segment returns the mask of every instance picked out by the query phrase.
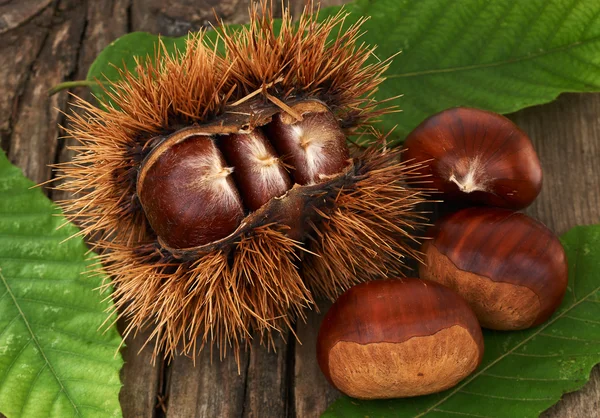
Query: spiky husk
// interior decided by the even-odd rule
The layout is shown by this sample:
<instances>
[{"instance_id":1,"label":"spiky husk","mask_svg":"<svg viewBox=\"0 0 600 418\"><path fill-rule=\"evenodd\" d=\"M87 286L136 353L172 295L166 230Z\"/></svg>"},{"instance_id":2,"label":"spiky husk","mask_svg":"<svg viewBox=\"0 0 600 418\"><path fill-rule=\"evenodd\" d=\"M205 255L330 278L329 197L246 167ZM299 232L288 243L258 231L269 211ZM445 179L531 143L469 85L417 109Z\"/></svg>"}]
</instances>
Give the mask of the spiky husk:
<instances>
[{"instance_id":1,"label":"spiky husk","mask_svg":"<svg viewBox=\"0 0 600 418\"><path fill-rule=\"evenodd\" d=\"M240 103L270 102L287 111L286 100L306 98L322 100L333 110L343 127L352 132L382 112L372 98L388 62L366 63L374 49L356 44L362 20L330 42L327 37L342 24L345 16L341 13L317 24L316 15L306 11L295 25L286 10L279 34L275 33L269 7L264 3L250 11L251 24L235 33L223 29L216 45L208 43L203 32L189 36L186 50L169 56L161 42L155 57L137 61L135 72L121 70L121 81L107 85L105 92L112 102L104 111L78 98L75 104L84 112L68 115L68 134L80 142L72 161L60 166L59 188L77 196L61 203L68 217L81 225L81 234L95 237L103 267L110 276L119 315L127 319L126 335L151 326L155 355L163 351L167 358L179 352L193 355L209 341L218 341L222 354L228 345L237 348L256 332L269 343L273 334L291 328L292 321L303 317L305 308L314 305L316 296L334 297L355 283L399 272L405 256L416 255L403 238L411 238L423 218L413 210L424 199L421 191L406 189L404 179L415 169L399 162L398 152L375 146L355 159L357 170L348 182L324 194L330 204L319 210L320 220L311 222L312 235L306 244L289 239L284 225L266 224L239 238L233 246L200 254L194 259L180 260L160 246L138 203L134 183L142 160L152 148L156 135L167 135L186 125L210 123L229 114L239 114ZM251 128L253 113L246 114ZM220 54L218 44L226 50Z\"/></svg>"}]
</instances>

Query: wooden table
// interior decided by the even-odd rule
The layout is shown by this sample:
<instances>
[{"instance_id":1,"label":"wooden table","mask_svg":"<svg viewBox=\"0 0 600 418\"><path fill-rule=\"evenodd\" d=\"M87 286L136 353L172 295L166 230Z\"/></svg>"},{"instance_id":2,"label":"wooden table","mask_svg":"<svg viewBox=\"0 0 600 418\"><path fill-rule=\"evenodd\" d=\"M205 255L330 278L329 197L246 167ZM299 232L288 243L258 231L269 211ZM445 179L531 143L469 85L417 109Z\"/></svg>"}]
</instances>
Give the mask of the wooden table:
<instances>
[{"instance_id":1,"label":"wooden table","mask_svg":"<svg viewBox=\"0 0 600 418\"><path fill-rule=\"evenodd\" d=\"M94 57L113 40L129 31L143 31L178 36L214 21L212 7L228 22L244 23L248 0L178 0L175 6L164 0L0 0L0 127L1 145L13 163L19 166L35 182L45 181L53 175L47 164L70 159L72 154L65 148L69 141L59 138L63 133L59 126L64 120L62 113L69 111L69 95L65 92L48 98L47 89L65 80L83 79ZM169 364L150 365L151 350L147 349L137 354L145 338L128 339L124 355L126 362L122 375L124 386L121 393L121 401L125 417L316 417L339 395L322 377L315 361L315 338L322 315L309 313L307 324L298 324L296 331L303 344L288 336L287 344L278 340L275 354L256 344L242 356L240 375L232 358L220 362L217 356L211 361L208 351L202 354L194 367L190 358L178 357ZM559 234L577 224L600 223L600 94L561 96L555 103L518 112L511 116L533 139L545 172L544 186L541 195L527 212L542 221ZM589 383L579 392L567 396L544 417L600 417L600 369L596 368ZM292 0L291 5L296 14L302 7L303 0ZM59 193L45 190L52 199L65 198ZM74 93L89 98L89 92L75 88ZM326 0L323 5L340 4L340 0Z\"/></svg>"}]
</instances>

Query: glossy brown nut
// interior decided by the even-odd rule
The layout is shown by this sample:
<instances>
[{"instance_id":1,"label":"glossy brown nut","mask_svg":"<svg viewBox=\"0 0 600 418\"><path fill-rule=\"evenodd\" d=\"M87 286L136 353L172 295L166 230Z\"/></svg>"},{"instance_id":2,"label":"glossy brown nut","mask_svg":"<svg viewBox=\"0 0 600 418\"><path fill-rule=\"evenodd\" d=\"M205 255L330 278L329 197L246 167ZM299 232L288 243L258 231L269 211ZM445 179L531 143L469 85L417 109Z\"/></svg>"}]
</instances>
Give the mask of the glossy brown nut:
<instances>
[{"instance_id":1,"label":"glossy brown nut","mask_svg":"<svg viewBox=\"0 0 600 418\"><path fill-rule=\"evenodd\" d=\"M523 214L504 209L479 207L464 209L441 220L431 232L433 238L425 243L422 250L425 255L425 264L420 267L421 278L435 281L450 287L466 299L477 315L483 327L500 330L516 330L538 325L547 320L559 306L566 290L568 278L566 255L560 242L554 234L541 223Z\"/></svg>"},{"instance_id":2,"label":"glossy brown nut","mask_svg":"<svg viewBox=\"0 0 600 418\"><path fill-rule=\"evenodd\" d=\"M349 162L349 150L346 143L346 137L337 120L328 108L318 102L306 102L292 108L295 112L303 116L303 120L298 122L294 117L282 112L274 116L272 121L264 127L267 136L285 162L289 166L295 182L302 185L318 183L323 181L326 177L341 173Z\"/></svg>"},{"instance_id":3,"label":"glossy brown nut","mask_svg":"<svg viewBox=\"0 0 600 418\"><path fill-rule=\"evenodd\" d=\"M234 231L244 217L244 209L239 195L231 176L232 168L226 166L224 158L211 137L205 136L194 136L167 148L144 172L143 178L138 179L138 196L150 225L161 240L171 248L188 248L203 245L225 237Z\"/></svg>"},{"instance_id":4,"label":"glossy brown nut","mask_svg":"<svg viewBox=\"0 0 600 418\"><path fill-rule=\"evenodd\" d=\"M408 135L404 145L403 160L418 162L424 165L419 174L429 175L428 182L421 185L435 188L444 194L444 199L472 202L478 204L515 209L521 209L531 204L540 192L542 184L542 170L538 157L528 136L512 122L503 116L495 113L477 109L460 107L443 111L427 119Z\"/></svg>"},{"instance_id":5,"label":"glossy brown nut","mask_svg":"<svg viewBox=\"0 0 600 418\"><path fill-rule=\"evenodd\" d=\"M260 129L256 129L248 134L232 134L219 140L219 146L230 166L234 167L233 175L240 194L247 209L251 211L257 210L272 198L284 195L292 186L291 179L282 164L278 155Z\"/></svg>"},{"instance_id":6,"label":"glossy brown nut","mask_svg":"<svg viewBox=\"0 0 600 418\"><path fill-rule=\"evenodd\" d=\"M475 370L481 361L484 349L482 333L476 317L465 301L453 291L436 283L417 279L395 279L367 282L350 288L335 302L325 316L318 335L317 348L318 363L323 373L332 385L349 396L364 399L380 399L415 396L438 392L452 387Z\"/></svg>"}]
</instances>

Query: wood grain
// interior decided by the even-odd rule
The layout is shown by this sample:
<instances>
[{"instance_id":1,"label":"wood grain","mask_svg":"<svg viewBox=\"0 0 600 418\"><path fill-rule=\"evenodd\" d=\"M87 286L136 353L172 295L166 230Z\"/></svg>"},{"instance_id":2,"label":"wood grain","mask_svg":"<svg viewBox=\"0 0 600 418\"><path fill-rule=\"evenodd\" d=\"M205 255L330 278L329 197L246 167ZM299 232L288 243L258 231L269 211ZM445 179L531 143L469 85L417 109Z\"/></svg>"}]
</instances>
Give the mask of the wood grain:
<instances>
[{"instance_id":1,"label":"wood grain","mask_svg":"<svg viewBox=\"0 0 600 418\"><path fill-rule=\"evenodd\" d=\"M213 7L226 21L242 23L246 20L248 0L179 0L175 2L160 0L1 0L0 5L0 91L0 144L10 157L34 181L47 180L52 174L46 165L71 158L57 125L64 120L59 111L71 111L67 92L48 98L44 92L60 81L84 78L90 64L101 49L126 32L140 30L176 36L214 22ZM278 342L276 354L258 346L243 356L240 376L232 358L220 363L217 355L211 363L207 352L193 365L190 359L178 357L167 367L152 366L148 360L149 350L137 355L144 338L127 339L126 362L122 375L125 383L121 397L125 417L163 417L191 417L243 416L266 417L317 417L339 394L327 384L316 364L315 348L316 335L322 315L310 311L306 324L297 324L297 330L302 346L290 337L287 345ZM576 224L600 223L600 94L569 94L548 105L528 109L511 116L532 138L544 170L544 186L538 199L527 211L560 235ZM544 414L544 418L575 417L598 417L600 408L600 368L596 368L589 383L579 392L565 395L561 402ZM294 15L299 15L305 0L292 0L291 5ZM341 4L344 0L326 0L321 5ZM83 96L88 94L84 89L72 91ZM53 198L67 197L56 193Z\"/></svg>"},{"instance_id":2,"label":"wood grain","mask_svg":"<svg viewBox=\"0 0 600 418\"><path fill-rule=\"evenodd\" d=\"M164 366L162 360L158 359L154 364L152 360L153 346L143 347L150 332L146 331L137 336L125 340L125 347L122 353L126 364L121 371L122 387L119 398L124 417L154 417L159 412L166 408L162 385L163 381ZM124 324L119 322L119 328L122 333Z\"/></svg>"},{"instance_id":3,"label":"wood grain","mask_svg":"<svg viewBox=\"0 0 600 418\"><path fill-rule=\"evenodd\" d=\"M290 391L292 395L290 401L290 412L289 417L317 417L326 409L328 405L341 395L334 387L329 384L321 372L316 359L317 334L325 313L332 304L327 301L318 301L320 312L314 311L308 312L306 322L297 323L297 331L298 341L289 341L292 345L294 373L290 382Z\"/></svg>"},{"instance_id":4,"label":"wood grain","mask_svg":"<svg viewBox=\"0 0 600 418\"><path fill-rule=\"evenodd\" d=\"M288 404L287 380L288 376L288 351L291 347L280 337L275 337L275 351L266 349L260 345L260 338L255 336L251 349L246 381L244 407L242 417L255 418L271 416L276 417L286 417ZM288 341L293 337L286 335Z\"/></svg>"},{"instance_id":5,"label":"wood grain","mask_svg":"<svg viewBox=\"0 0 600 418\"><path fill-rule=\"evenodd\" d=\"M204 350L196 359L196 364L188 357L176 357L172 363L168 377L169 385L167 393L168 399L167 418L216 417L241 417L244 412L246 379L248 375L249 361L248 352L241 356L240 367L239 371L235 359L231 356L220 361L218 352L211 356L210 350Z\"/></svg>"}]
</instances>

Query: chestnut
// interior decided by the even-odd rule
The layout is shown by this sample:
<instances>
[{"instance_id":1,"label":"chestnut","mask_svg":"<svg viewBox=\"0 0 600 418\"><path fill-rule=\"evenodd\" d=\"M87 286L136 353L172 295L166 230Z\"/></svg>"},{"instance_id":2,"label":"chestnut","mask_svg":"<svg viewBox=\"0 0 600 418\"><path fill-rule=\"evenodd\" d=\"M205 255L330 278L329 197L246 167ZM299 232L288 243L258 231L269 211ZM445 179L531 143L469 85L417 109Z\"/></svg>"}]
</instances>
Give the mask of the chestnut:
<instances>
[{"instance_id":1,"label":"chestnut","mask_svg":"<svg viewBox=\"0 0 600 418\"><path fill-rule=\"evenodd\" d=\"M435 393L452 387L475 370L481 362L484 350L482 332L475 315L466 302L452 290L436 283L413 278L378 280L356 285L340 296L325 315L317 338L317 355L320 368L330 383L340 391L352 397L363 399L378 399L406 397Z\"/></svg>"},{"instance_id":2,"label":"chestnut","mask_svg":"<svg viewBox=\"0 0 600 418\"><path fill-rule=\"evenodd\" d=\"M483 327L499 330L519 330L538 325L546 321L559 306L566 290L568 278L567 263L565 252L558 238L543 224L521 213L498 208L473 207L459 211L439 221L430 233L432 239L423 244L422 251L425 256L425 264L420 266L420 277L441 283L456 291L471 305Z\"/></svg>"},{"instance_id":3,"label":"chestnut","mask_svg":"<svg viewBox=\"0 0 600 418\"><path fill-rule=\"evenodd\" d=\"M244 218L244 208L241 197L231 176L234 168L228 167L221 152L217 147L213 138L209 136L192 135L160 153L152 154L147 158L153 163L148 164L149 168L138 177L138 196L149 223L162 241L175 248L185 248L206 244L224 237L233 232Z\"/></svg>"},{"instance_id":4,"label":"chestnut","mask_svg":"<svg viewBox=\"0 0 600 418\"><path fill-rule=\"evenodd\" d=\"M295 184L312 186L341 178L352 166L344 132L335 116L325 104L314 100L305 100L289 106L290 114L281 111L263 118L262 124L243 130L238 125L222 127L217 124L203 128L195 126L183 128L166 136L158 136L153 139L155 145L144 157L140 168L137 172L136 193L149 225L163 248L171 251L203 247L234 242L233 236L244 233L243 229L255 228L260 224L281 224L291 239L303 240L304 214L293 213L304 211L305 203L286 197ZM279 200L279 208L268 207L268 202ZM308 192L307 197L319 192ZM328 201L319 197L319 201Z\"/></svg>"},{"instance_id":5,"label":"chestnut","mask_svg":"<svg viewBox=\"0 0 600 418\"><path fill-rule=\"evenodd\" d=\"M503 116L492 112L471 108L458 107L443 111L428 118L409 134L404 144L403 160L423 164L417 175L427 176L422 185L442 191L444 200L454 200L512 209L521 209L531 204L540 192L542 184L542 171L539 159L528 136L511 121Z\"/></svg>"},{"instance_id":6,"label":"chestnut","mask_svg":"<svg viewBox=\"0 0 600 418\"><path fill-rule=\"evenodd\" d=\"M222 139L220 143L220 148L224 155L227 162L234 167L233 176L246 208L252 211L258 210L272 198L284 195L293 185L289 176L273 147L266 136L265 136L259 128L248 134L231 134Z\"/></svg>"},{"instance_id":7,"label":"chestnut","mask_svg":"<svg viewBox=\"0 0 600 418\"><path fill-rule=\"evenodd\" d=\"M292 106L293 110L303 117L300 122L289 114L281 112L273 116L273 120L263 128L272 142L279 155L283 156L285 164L291 168L292 175L295 182L302 185L319 183L329 176L339 174L349 163L349 150L346 144L346 137L333 113L322 103L315 101L311 101Z\"/></svg>"}]
</instances>

